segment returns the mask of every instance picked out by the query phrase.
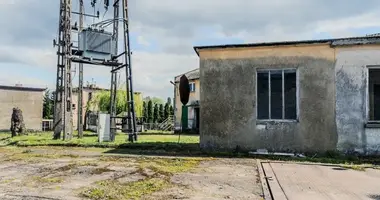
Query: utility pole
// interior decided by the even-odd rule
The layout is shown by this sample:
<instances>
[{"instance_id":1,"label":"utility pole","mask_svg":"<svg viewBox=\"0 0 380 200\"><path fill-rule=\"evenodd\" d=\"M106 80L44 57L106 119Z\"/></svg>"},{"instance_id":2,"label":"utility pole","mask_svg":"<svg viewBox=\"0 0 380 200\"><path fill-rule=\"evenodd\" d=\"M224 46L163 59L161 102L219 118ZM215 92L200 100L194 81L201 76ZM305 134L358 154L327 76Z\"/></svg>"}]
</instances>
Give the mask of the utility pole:
<instances>
[{"instance_id":1,"label":"utility pole","mask_svg":"<svg viewBox=\"0 0 380 200\"><path fill-rule=\"evenodd\" d=\"M78 95L78 104L77 109L78 121L77 125L78 129L78 138L82 138L83 136L83 63L79 63L79 76ZM80 35L79 33L83 30L84 16L84 5L83 0L79 0L80 8L79 7L80 12L79 19L78 41L78 43L80 39Z\"/></svg>"},{"instance_id":2,"label":"utility pole","mask_svg":"<svg viewBox=\"0 0 380 200\"><path fill-rule=\"evenodd\" d=\"M65 68L65 84L64 89L65 87L64 94L65 101L64 108L64 132L63 139L66 140L70 140L72 137L73 128L72 115L72 82L71 59L72 51L71 34L71 11L72 5L71 0L65 0L65 4L66 8L65 17L66 18L64 26L65 28L64 34L65 40L64 38L65 44L65 63L66 61Z\"/></svg>"},{"instance_id":3,"label":"utility pole","mask_svg":"<svg viewBox=\"0 0 380 200\"><path fill-rule=\"evenodd\" d=\"M56 90L54 109L54 139L61 139L62 128L64 133L63 138L66 140L70 139L72 134L72 121L71 116L72 112L71 95L72 90L71 79L71 12L71 0L60 0L59 32L58 37L58 42L53 44L58 46L57 56L58 55L57 67Z\"/></svg>"},{"instance_id":4,"label":"utility pole","mask_svg":"<svg viewBox=\"0 0 380 200\"><path fill-rule=\"evenodd\" d=\"M127 118L128 123L129 135L128 139L131 143L132 142L137 140L136 127L136 119L135 112L134 99L134 95L132 82L132 72L131 53L130 48L129 27L128 5L128 0L123 0L123 19L124 37L125 60L126 64L126 81L127 103L127 111L128 113Z\"/></svg>"},{"instance_id":5,"label":"utility pole","mask_svg":"<svg viewBox=\"0 0 380 200\"><path fill-rule=\"evenodd\" d=\"M110 126L111 124L110 135L111 141L115 141L116 129L116 103L117 83L117 72L115 69L118 67L114 66L116 67L112 67L111 74L111 78L110 99L110 104L111 102L110 110ZM116 41L115 46L115 52L118 52L118 41L119 21L119 14L120 6L119 8L120 3L119 0L114 0L114 16L113 21L114 19L113 26L113 39Z\"/></svg>"}]
</instances>

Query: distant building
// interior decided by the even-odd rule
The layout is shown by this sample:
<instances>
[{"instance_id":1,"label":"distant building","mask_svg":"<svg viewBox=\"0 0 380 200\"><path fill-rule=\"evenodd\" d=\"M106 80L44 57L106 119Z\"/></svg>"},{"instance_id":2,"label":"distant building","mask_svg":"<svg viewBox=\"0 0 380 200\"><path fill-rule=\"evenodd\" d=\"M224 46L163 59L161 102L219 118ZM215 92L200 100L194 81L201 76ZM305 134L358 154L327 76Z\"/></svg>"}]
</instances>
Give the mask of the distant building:
<instances>
[{"instance_id":1,"label":"distant building","mask_svg":"<svg viewBox=\"0 0 380 200\"><path fill-rule=\"evenodd\" d=\"M24 122L27 130L38 131L42 131L43 105L43 94L46 88L41 88L23 87L22 85L10 86L0 85L0 131L10 131L12 109L15 107L22 109Z\"/></svg>"},{"instance_id":2,"label":"distant building","mask_svg":"<svg viewBox=\"0 0 380 200\"><path fill-rule=\"evenodd\" d=\"M88 103L90 101L95 97L97 93L104 91L109 91L109 89L106 89L98 87L94 85L89 85L84 87L83 88L83 105L82 109L83 117L84 130L85 130L89 127L86 126L90 123L90 124L94 124L94 120L92 116L90 120L88 117L89 117L86 112L87 110L93 112L93 113L98 111L100 110L96 106L91 108L92 109L87 109ZM78 88L74 88L73 91L72 98L73 106L73 126L74 130L78 130ZM142 105L142 93L140 92L134 92L134 100L136 107L135 106L136 117L141 117L142 113L142 107L136 106L138 105ZM87 122L87 120L89 120L92 122Z\"/></svg>"},{"instance_id":3,"label":"distant building","mask_svg":"<svg viewBox=\"0 0 380 200\"><path fill-rule=\"evenodd\" d=\"M199 69L195 69L188 72L184 73L184 75L188 78L190 86L190 96L188 104L186 106L182 106L180 99L179 90L179 82L180 78L183 74L177 76L173 79L175 79L175 85L174 104L175 114L174 118L175 122L175 131L194 131L199 132L199 106L200 94Z\"/></svg>"},{"instance_id":4,"label":"distant building","mask_svg":"<svg viewBox=\"0 0 380 200\"><path fill-rule=\"evenodd\" d=\"M94 85L90 85L83 87L83 105L82 109L83 119L83 124L85 124L86 115L87 105L90 100L96 95L96 93L103 91L109 91L109 89L106 89L100 88ZM74 88L73 91L72 97L73 107L73 126L74 130L77 130L78 126L78 88ZM94 110L90 110L93 111L99 111L96 109Z\"/></svg>"}]
</instances>

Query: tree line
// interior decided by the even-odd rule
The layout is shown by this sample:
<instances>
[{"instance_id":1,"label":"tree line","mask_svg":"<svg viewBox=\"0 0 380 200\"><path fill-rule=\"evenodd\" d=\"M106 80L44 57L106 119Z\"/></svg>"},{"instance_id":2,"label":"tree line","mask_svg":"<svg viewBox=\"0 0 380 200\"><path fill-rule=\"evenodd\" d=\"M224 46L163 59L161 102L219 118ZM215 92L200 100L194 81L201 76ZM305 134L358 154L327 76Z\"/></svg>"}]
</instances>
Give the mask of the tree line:
<instances>
[{"instance_id":1,"label":"tree line","mask_svg":"<svg viewBox=\"0 0 380 200\"><path fill-rule=\"evenodd\" d=\"M154 100L149 99L143 102L143 122L146 123L160 123L166 120L169 116L174 115L174 111L170 97L168 97L167 101L165 104L158 102L154 103Z\"/></svg>"}]
</instances>

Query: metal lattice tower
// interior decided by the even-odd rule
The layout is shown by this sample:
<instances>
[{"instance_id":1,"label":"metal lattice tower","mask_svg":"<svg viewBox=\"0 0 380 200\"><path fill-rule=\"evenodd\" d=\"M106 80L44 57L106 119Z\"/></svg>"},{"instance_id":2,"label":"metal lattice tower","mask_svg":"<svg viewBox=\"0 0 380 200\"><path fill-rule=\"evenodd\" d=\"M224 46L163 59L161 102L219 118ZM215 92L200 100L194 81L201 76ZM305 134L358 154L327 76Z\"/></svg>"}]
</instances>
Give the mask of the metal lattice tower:
<instances>
[{"instance_id":1,"label":"metal lattice tower","mask_svg":"<svg viewBox=\"0 0 380 200\"><path fill-rule=\"evenodd\" d=\"M134 142L132 141L137 140L136 129L136 121L134 101L134 96L132 80L132 71L130 43L129 32L129 24L128 9L128 5L127 0L123 0L123 15L124 21L123 19L124 37L124 48L126 52L124 53L125 57L126 67L126 86L127 94L128 110L127 108L128 114L128 129L131 130L129 136L129 141Z\"/></svg>"},{"instance_id":2,"label":"metal lattice tower","mask_svg":"<svg viewBox=\"0 0 380 200\"><path fill-rule=\"evenodd\" d=\"M108 60L87 58L83 56L83 52L77 47L73 47L71 40L72 27L77 27L71 25L71 13L79 14L78 43L81 43L79 33L84 30L83 24L85 16L95 17L99 18L99 10L97 16L84 13L84 0L79 0L80 9L79 13L70 11L72 4L71 0L60 0L60 7L59 28L58 43L54 42L58 47L57 53L58 57L55 102L54 125L54 139L60 139L62 130L64 132L63 137L64 140L70 140L73 134L72 121L72 79L71 62L79 63L78 113L78 136L82 138L83 130L83 64L97 65L111 67L111 88L110 93L111 97L110 114L111 125L110 130L111 140L114 141L116 132L116 118L122 118L124 122L128 125L127 131L129 135L128 141L132 142L137 140L136 127L136 121L133 91L132 76L131 55L129 39L128 10L127 0L113 0L113 8L114 15L112 20L105 20L91 26L113 24L112 38L116 41L114 46L115 54ZM116 116L117 73L117 72L125 67L127 100L127 116L121 117ZM124 51L118 54L118 41L119 21L123 21ZM91 0L91 4L95 11L96 0ZM109 0L104 0L105 7L108 9ZM121 7L123 11L123 17L119 18ZM119 57L124 58L124 62L118 61Z\"/></svg>"},{"instance_id":3,"label":"metal lattice tower","mask_svg":"<svg viewBox=\"0 0 380 200\"><path fill-rule=\"evenodd\" d=\"M71 0L61 0L60 3L59 29L58 40L58 49L57 53L58 57L57 65L57 69L56 88L55 97L54 128L54 139L58 139L61 138L61 133L63 129L64 135L64 139L67 140L71 139L72 135L72 106L71 99L72 95L71 70L71 5Z\"/></svg>"}]
</instances>

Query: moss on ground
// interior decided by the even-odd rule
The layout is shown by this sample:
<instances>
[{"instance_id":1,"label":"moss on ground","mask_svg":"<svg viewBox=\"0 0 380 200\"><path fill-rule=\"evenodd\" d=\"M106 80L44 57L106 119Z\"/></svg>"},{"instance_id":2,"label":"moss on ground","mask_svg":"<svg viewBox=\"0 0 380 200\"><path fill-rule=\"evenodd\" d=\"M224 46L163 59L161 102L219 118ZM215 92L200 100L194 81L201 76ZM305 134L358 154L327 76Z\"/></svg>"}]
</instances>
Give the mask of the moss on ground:
<instances>
[{"instance_id":1,"label":"moss on ground","mask_svg":"<svg viewBox=\"0 0 380 200\"><path fill-rule=\"evenodd\" d=\"M143 196L148 195L157 191L159 191L165 188L170 187L170 183L165 180L154 178L144 179L144 180L127 183L121 183L116 180L111 180L101 181L97 182L96 186L85 190L81 192L81 196L94 200L120 200L139 199Z\"/></svg>"},{"instance_id":2,"label":"moss on ground","mask_svg":"<svg viewBox=\"0 0 380 200\"><path fill-rule=\"evenodd\" d=\"M142 180L126 183L122 183L115 179L99 181L95 186L83 189L79 194L83 197L96 200L114 200L135 199L139 199L143 196L148 195L172 186L170 179L171 176L176 173L185 172L189 171L197 167L201 161L206 159L197 158L189 159L152 158L139 158L137 161L139 166L135 173L138 173L146 178ZM153 174L148 174L144 171L147 169L152 170ZM115 162L122 160L113 160Z\"/></svg>"},{"instance_id":3,"label":"moss on ground","mask_svg":"<svg viewBox=\"0 0 380 200\"><path fill-rule=\"evenodd\" d=\"M37 186L57 184L64 182L64 178L60 176L33 176L31 177L26 178L28 179L23 180L23 184L26 186L31 187L35 187Z\"/></svg>"},{"instance_id":4,"label":"moss on ground","mask_svg":"<svg viewBox=\"0 0 380 200\"><path fill-rule=\"evenodd\" d=\"M206 159L198 158L187 158L183 159L177 158L162 158L158 159L146 158L142 158L138 160L139 166L139 168L144 169L149 169L157 173L162 174L171 174L185 172L195 168L197 166L198 166L201 161Z\"/></svg>"}]
</instances>

